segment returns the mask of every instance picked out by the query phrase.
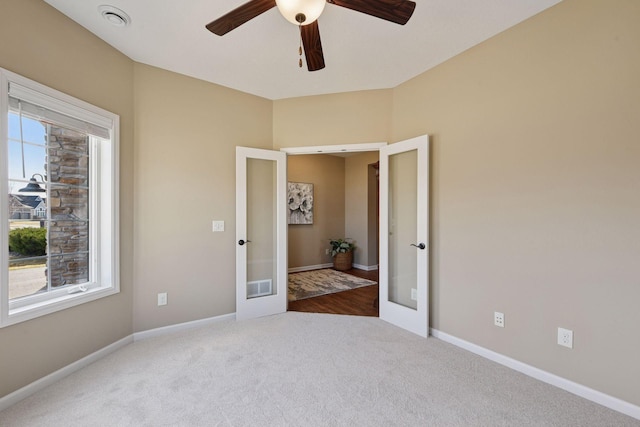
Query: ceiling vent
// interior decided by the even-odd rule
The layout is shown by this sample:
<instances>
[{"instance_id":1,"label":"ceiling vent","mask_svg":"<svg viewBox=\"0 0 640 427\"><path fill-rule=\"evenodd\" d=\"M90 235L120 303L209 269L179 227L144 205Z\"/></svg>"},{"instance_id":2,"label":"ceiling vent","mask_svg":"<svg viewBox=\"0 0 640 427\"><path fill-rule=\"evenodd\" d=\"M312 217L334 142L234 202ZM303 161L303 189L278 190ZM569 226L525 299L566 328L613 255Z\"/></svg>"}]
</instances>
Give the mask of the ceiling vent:
<instances>
[{"instance_id":1,"label":"ceiling vent","mask_svg":"<svg viewBox=\"0 0 640 427\"><path fill-rule=\"evenodd\" d=\"M103 18L108 22L113 25L119 27L124 27L130 24L131 20L129 16L123 11L115 7L108 5L100 5L98 9Z\"/></svg>"}]
</instances>

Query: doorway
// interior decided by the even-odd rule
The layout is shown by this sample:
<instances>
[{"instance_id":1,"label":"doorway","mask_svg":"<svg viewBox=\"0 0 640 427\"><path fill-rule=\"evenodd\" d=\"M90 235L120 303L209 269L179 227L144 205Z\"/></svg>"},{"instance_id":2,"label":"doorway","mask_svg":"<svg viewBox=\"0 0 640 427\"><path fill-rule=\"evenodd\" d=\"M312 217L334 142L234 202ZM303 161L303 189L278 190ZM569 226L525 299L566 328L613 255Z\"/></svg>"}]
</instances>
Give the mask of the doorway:
<instances>
[{"instance_id":1,"label":"doorway","mask_svg":"<svg viewBox=\"0 0 640 427\"><path fill-rule=\"evenodd\" d=\"M285 312L287 308L287 175L286 170L287 154L306 154L322 152L339 152L379 150L380 161L379 174L380 179L379 270L379 318L423 337L428 335L428 297L429 235L428 228L429 172L429 136L423 135L389 145L385 143L344 146L304 147L277 151L240 147L236 149L236 319L252 318ZM266 252L253 250L256 236L262 241L261 229L268 238L264 243L272 246L274 258L265 258ZM247 279L250 267L268 264L273 268L261 269L262 275L251 282ZM268 197L261 197L266 193L256 190L264 183L271 183ZM262 171L259 178L254 172ZM254 229L260 223L260 229Z\"/></svg>"},{"instance_id":2,"label":"doorway","mask_svg":"<svg viewBox=\"0 0 640 427\"><path fill-rule=\"evenodd\" d=\"M288 180L295 189L300 184L313 185L313 224L288 224L289 284L293 290L289 295L289 311L298 311L369 316L378 316L378 219L379 207L377 165L379 161L379 151L300 155L288 157ZM326 278L323 269L333 269L329 240L347 238L355 244L352 268L341 271L333 271ZM320 287L322 292L300 292L300 287L313 288L313 281L326 280ZM342 276L335 278L335 287L330 286L336 274Z\"/></svg>"}]
</instances>

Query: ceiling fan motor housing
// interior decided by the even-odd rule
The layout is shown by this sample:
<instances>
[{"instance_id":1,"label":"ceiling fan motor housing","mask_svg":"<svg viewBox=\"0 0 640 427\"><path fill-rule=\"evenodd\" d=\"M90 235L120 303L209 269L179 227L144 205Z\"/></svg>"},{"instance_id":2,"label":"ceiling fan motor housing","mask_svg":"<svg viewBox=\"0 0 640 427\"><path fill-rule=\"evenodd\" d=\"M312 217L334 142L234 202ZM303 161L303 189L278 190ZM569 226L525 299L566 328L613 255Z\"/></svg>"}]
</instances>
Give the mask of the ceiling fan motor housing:
<instances>
[{"instance_id":1,"label":"ceiling fan motor housing","mask_svg":"<svg viewBox=\"0 0 640 427\"><path fill-rule=\"evenodd\" d=\"M322 13L326 4L326 0L276 0L276 4L281 14L290 22L295 25L299 25L303 24L307 25L315 21Z\"/></svg>"}]
</instances>

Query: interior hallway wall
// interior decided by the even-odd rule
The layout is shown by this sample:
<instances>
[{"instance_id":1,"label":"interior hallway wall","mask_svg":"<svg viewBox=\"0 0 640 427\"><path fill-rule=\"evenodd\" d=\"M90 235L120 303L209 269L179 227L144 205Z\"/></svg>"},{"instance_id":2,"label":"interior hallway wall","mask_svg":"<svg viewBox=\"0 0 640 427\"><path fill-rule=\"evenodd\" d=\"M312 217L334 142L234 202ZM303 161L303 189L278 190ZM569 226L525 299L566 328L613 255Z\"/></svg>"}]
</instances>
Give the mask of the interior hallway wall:
<instances>
[{"instance_id":1,"label":"interior hallway wall","mask_svg":"<svg viewBox=\"0 0 640 427\"><path fill-rule=\"evenodd\" d=\"M394 141L424 134L432 134L431 249L431 325L444 332L640 406L640 376L638 328L640 324L640 166L640 83L640 1L566 0L394 89ZM574 330L574 349L556 345L557 327ZM505 328L493 327L493 311L505 313Z\"/></svg>"},{"instance_id":2,"label":"interior hallway wall","mask_svg":"<svg viewBox=\"0 0 640 427\"><path fill-rule=\"evenodd\" d=\"M289 268L310 267L333 262L331 256L325 253L329 246L329 239L344 237L345 229L345 158L320 154L302 155L288 156L288 181L293 182L313 183L314 187L314 223L309 225L288 225L288 250Z\"/></svg>"},{"instance_id":3,"label":"interior hallway wall","mask_svg":"<svg viewBox=\"0 0 640 427\"><path fill-rule=\"evenodd\" d=\"M371 236L369 232L369 216L370 212L369 197L369 165L378 161L379 157L379 152L366 152L348 156L345 160L345 237L353 239L357 247L354 253L354 263L361 267L376 266L369 263L370 253L370 238L375 236Z\"/></svg>"},{"instance_id":4,"label":"interior hallway wall","mask_svg":"<svg viewBox=\"0 0 640 427\"><path fill-rule=\"evenodd\" d=\"M377 165L373 164L368 164L368 192L367 206L368 251L367 265L371 267L379 265L379 192L378 169Z\"/></svg>"}]
</instances>

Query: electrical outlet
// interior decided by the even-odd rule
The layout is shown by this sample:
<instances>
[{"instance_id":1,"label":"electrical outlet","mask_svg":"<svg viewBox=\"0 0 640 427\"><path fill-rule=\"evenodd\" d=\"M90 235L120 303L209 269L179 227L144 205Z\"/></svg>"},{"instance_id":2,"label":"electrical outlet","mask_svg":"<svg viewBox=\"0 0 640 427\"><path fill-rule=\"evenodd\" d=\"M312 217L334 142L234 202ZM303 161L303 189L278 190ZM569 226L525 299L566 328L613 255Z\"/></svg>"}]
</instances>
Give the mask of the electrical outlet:
<instances>
[{"instance_id":1,"label":"electrical outlet","mask_svg":"<svg viewBox=\"0 0 640 427\"><path fill-rule=\"evenodd\" d=\"M411 300L416 301L417 301L417 290L416 288L412 288L411 291Z\"/></svg>"},{"instance_id":2,"label":"electrical outlet","mask_svg":"<svg viewBox=\"0 0 640 427\"><path fill-rule=\"evenodd\" d=\"M500 327L504 327L505 325L505 323L504 314L500 312L494 312L494 325Z\"/></svg>"},{"instance_id":3,"label":"electrical outlet","mask_svg":"<svg viewBox=\"0 0 640 427\"><path fill-rule=\"evenodd\" d=\"M328 249L325 249L325 255L330 255L330 249L326 248Z\"/></svg>"},{"instance_id":4,"label":"electrical outlet","mask_svg":"<svg viewBox=\"0 0 640 427\"><path fill-rule=\"evenodd\" d=\"M157 298L157 304L158 306L162 306L167 305L168 301L166 292L162 293L158 293Z\"/></svg>"},{"instance_id":5,"label":"electrical outlet","mask_svg":"<svg viewBox=\"0 0 640 427\"><path fill-rule=\"evenodd\" d=\"M568 348L573 348L573 332L574 331L558 327L558 332L557 341L558 345L564 346Z\"/></svg>"}]
</instances>

